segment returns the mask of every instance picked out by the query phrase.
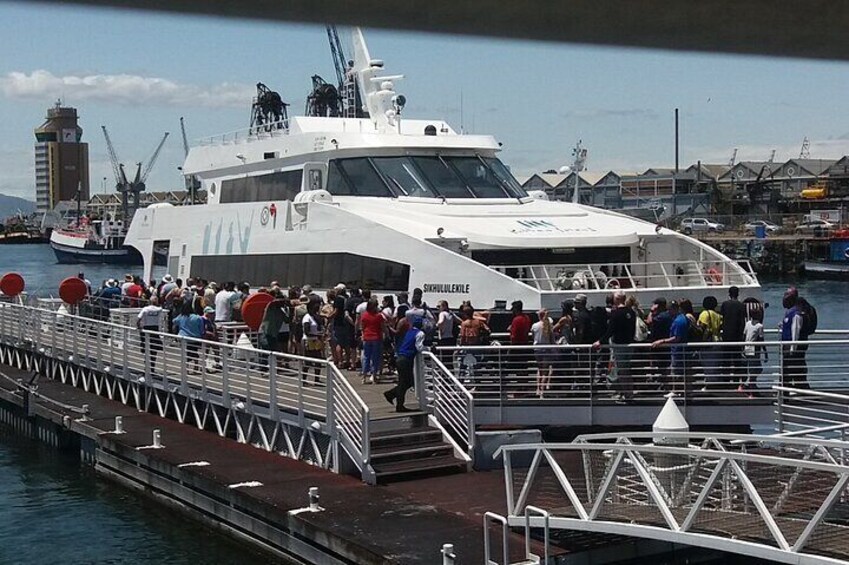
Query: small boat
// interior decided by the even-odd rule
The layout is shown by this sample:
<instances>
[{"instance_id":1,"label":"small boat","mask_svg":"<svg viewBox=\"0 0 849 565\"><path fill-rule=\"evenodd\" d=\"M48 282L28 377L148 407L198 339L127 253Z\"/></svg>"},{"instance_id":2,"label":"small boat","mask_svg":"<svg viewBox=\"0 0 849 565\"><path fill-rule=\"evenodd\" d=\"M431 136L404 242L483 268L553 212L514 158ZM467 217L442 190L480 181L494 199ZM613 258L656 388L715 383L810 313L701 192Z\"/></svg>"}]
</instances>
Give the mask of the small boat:
<instances>
[{"instance_id":1,"label":"small boat","mask_svg":"<svg viewBox=\"0 0 849 565\"><path fill-rule=\"evenodd\" d=\"M849 280L849 234L844 233L839 237L834 237L830 242L828 260L820 261L807 261L803 264L804 274L811 278Z\"/></svg>"},{"instance_id":2,"label":"small boat","mask_svg":"<svg viewBox=\"0 0 849 565\"><path fill-rule=\"evenodd\" d=\"M126 229L123 221L108 215L106 219L89 220L84 216L79 223L68 228L52 230L49 241L59 264L95 263L108 264L137 265L144 264L141 255L136 249L124 244ZM155 265L165 265L167 250L155 249Z\"/></svg>"},{"instance_id":3,"label":"small boat","mask_svg":"<svg viewBox=\"0 0 849 565\"><path fill-rule=\"evenodd\" d=\"M14 229L0 232L0 244L25 244L44 243L44 238L39 233L30 231L25 229Z\"/></svg>"},{"instance_id":4,"label":"small boat","mask_svg":"<svg viewBox=\"0 0 849 565\"><path fill-rule=\"evenodd\" d=\"M32 224L31 219L26 217L20 212L16 215L8 218L0 224L0 244L18 244L43 243L46 241L38 228Z\"/></svg>"}]
</instances>

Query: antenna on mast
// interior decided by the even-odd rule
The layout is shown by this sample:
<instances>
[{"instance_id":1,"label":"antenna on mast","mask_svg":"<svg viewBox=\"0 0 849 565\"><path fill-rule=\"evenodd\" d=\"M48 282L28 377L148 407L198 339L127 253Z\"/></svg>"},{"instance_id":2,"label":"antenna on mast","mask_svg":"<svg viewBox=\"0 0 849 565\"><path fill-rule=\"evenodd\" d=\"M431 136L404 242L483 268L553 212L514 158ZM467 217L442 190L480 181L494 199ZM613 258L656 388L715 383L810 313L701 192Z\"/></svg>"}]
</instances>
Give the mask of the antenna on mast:
<instances>
[{"instance_id":1,"label":"antenna on mast","mask_svg":"<svg viewBox=\"0 0 849 565\"><path fill-rule=\"evenodd\" d=\"M800 152L799 159L810 159L810 141L808 137L804 137Z\"/></svg>"},{"instance_id":2,"label":"antenna on mast","mask_svg":"<svg viewBox=\"0 0 849 565\"><path fill-rule=\"evenodd\" d=\"M580 178L579 173L585 169L585 167L587 156L587 149L582 147L582 140L579 140L572 151L573 159L572 171L575 175L575 184L572 197L572 203L579 204L579 188Z\"/></svg>"}]
</instances>

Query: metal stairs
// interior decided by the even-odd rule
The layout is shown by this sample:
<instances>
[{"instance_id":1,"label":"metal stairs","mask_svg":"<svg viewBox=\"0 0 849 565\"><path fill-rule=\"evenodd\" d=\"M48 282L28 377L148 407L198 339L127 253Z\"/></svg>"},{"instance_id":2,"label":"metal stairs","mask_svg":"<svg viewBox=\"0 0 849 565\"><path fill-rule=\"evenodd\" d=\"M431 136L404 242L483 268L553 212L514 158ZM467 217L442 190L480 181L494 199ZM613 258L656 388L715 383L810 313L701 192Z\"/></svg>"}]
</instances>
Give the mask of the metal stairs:
<instances>
[{"instance_id":1,"label":"metal stairs","mask_svg":"<svg viewBox=\"0 0 849 565\"><path fill-rule=\"evenodd\" d=\"M456 455L454 446L446 440L441 429L432 425L427 412L415 411L378 417L371 420L370 449L370 463L379 484L446 474L465 472L468 468L468 463Z\"/></svg>"}]
</instances>

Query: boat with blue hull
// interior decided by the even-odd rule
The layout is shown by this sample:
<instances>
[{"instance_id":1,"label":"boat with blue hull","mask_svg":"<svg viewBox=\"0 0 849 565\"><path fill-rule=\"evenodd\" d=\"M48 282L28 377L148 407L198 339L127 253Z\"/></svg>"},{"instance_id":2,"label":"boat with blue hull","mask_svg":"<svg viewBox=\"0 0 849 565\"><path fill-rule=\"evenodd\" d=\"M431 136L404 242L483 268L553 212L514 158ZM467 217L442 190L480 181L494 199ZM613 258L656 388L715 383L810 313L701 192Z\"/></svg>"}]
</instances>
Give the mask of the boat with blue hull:
<instances>
[{"instance_id":1,"label":"boat with blue hull","mask_svg":"<svg viewBox=\"0 0 849 565\"><path fill-rule=\"evenodd\" d=\"M134 265L143 265L143 258L135 248L124 244L126 232L123 221L112 218L101 220L82 221L79 225L66 229L54 229L51 234L50 244L59 264L77 264L84 263ZM154 262L158 265L165 265L167 250L155 249L154 254Z\"/></svg>"}]
</instances>

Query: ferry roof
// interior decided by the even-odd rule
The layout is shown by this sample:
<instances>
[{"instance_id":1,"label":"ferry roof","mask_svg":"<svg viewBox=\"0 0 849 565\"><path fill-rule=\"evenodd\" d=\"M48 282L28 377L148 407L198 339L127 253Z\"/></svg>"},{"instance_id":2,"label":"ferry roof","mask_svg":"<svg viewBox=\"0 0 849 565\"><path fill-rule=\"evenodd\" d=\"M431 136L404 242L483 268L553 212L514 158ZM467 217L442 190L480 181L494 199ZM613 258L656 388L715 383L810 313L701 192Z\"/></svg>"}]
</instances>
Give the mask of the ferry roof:
<instances>
[{"instance_id":1,"label":"ferry roof","mask_svg":"<svg viewBox=\"0 0 849 565\"><path fill-rule=\"evenodd\" d=\"M287 165L286 160L292 165L315 160L321 161L353 152L379 155L382 147L394 154L403 149L474 151L491 154L500 150L500 143L491 135L459 134L442 120L400 119L400 132L395 129L378 128L372 120L359 118L341 118L296 116L289 119L288 129L257 133L246 129L219 135L203 140L191 149L183 167L184 174L204 177L215 171L227 174L226 169L234 168L234 172L254 172ZM435 126L437 135L424 135L427 126ZM269 154L277 155L269 161Z\"/></svg>"}]
</instances>

